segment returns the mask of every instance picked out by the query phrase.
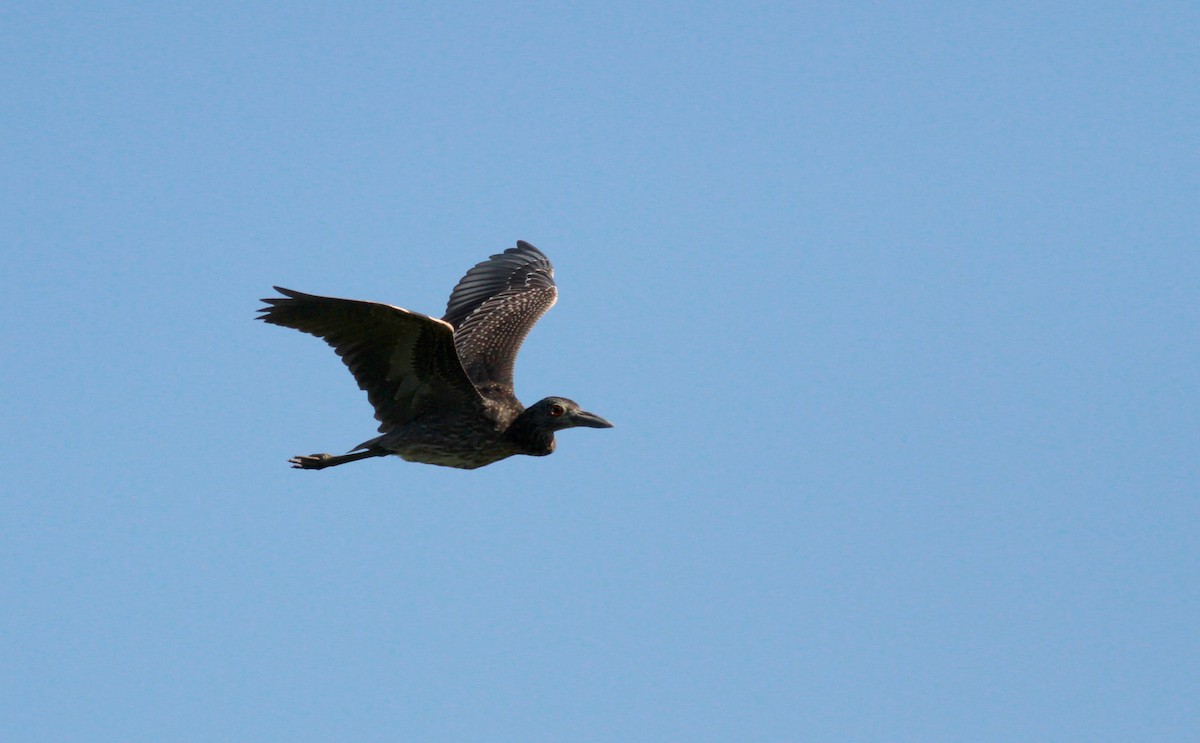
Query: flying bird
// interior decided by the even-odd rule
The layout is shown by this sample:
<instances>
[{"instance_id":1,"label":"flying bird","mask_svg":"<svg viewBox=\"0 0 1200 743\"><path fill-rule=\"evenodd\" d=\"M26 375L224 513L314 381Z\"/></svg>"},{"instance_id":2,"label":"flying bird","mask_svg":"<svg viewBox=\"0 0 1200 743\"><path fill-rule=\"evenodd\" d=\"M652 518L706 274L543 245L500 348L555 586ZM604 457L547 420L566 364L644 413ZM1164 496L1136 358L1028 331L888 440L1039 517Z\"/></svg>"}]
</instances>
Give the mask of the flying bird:
<instances>
[{"instance_id":1,"label":"flying bird","mask_svg":"<svg viewBox=\"0 0 1200 743\"><path fill-rule=\"evenodd\" d=\"M526 409L513 393L513 365L522 342L535 323L558 300L552 265L544 254L528 242L518 241L517 245L472 267L452 290L444 317L438 319L387 304L318 296L274 286L282 297L267 298L258 319L320 337L333 347L366 393L380 423L379 435L338 456L326 453L295 456L288 461L296 468L316 470L373 457L397 455L405 460L466 469L478 468L517 454L544 456L555 451L555 432L574 427L610 428L613 424L564 397L547 397Z\"/></svg>"}]
</instances>

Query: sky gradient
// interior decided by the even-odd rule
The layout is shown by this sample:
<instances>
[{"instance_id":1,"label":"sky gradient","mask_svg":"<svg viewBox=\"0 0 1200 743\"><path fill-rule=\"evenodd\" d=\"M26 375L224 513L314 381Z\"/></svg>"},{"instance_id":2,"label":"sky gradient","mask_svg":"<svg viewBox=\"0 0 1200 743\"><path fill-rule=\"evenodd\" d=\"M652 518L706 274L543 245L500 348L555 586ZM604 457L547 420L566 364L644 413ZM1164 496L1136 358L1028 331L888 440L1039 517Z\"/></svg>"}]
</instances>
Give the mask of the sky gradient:
<instances>
[{"instance_id":1,"label":"sky gradient","mask_svg":"<svg viewBox=\"0 0 1200 743\"><path fill-rule=\"evenodd\" d=\"M0 234L5 245L0 500L0 726L9 741L1188 741L1199 728L1200 330L1200 11L1194 3L613 3L578 9L555 3L205 3L201 4L9 2L0 18ZM523 401L563 394L617 426L563 432L551 458L516 457L471 473L380 458L313 473L288 469L292 454L345 450L375 434L370 407L332 351L315 339L251 319L271 287L381 301L438 316L465 269L523 238L554 261L561 300L531 333L516 366Z\"/></svg>"}]
</instances>

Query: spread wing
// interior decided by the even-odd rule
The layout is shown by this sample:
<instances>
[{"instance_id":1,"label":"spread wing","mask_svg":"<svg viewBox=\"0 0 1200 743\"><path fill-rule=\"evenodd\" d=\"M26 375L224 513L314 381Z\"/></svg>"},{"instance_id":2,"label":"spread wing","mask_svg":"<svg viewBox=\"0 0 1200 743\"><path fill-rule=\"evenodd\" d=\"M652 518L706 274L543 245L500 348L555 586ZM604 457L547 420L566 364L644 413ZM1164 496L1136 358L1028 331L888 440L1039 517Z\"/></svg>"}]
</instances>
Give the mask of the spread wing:
<instances>
[{"instance_id":1,"label":"spread wing","mask_svg":"<svg viewBox=\"0 0 1200 743\"><path fill-rule=\"evenodd\" d=\"M458 283L451 294L443 321L454 327L454 345L469 379L487 393L498 392L512 395L515 358L524 339L537 320L556 302L557 292L553 277L553 268L548 258L528 242L518 241L517 246L494 256L470 269Z\"/></svg>"},{"instance_id":2,"label":"spread wing","mask_svg":"<svg viewBox=\"0 0 1200 743\"><path fill-rule=\"evenodd\" d=\"M259 310L265 322L295 329L322 338L335 349L368 397L381 424L378 431L386 433L430 411L473 411L482 409L482 399L465 373L455 350L453 328L446 322L386 304L312 295L274 286L284 297L263 299L268 306Z\"/></svg>"}]
</instances>

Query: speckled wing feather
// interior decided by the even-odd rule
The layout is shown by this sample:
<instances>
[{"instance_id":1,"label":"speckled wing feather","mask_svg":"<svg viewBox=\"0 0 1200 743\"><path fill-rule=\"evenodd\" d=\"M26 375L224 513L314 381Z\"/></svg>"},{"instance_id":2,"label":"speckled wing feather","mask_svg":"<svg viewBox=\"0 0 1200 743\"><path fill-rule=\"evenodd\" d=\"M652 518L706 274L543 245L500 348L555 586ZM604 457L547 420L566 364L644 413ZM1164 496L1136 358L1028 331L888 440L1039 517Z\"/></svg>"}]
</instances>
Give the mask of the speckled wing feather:
<instances>
[{"instance_id":1,"label":"speckled wing feather","mask_svg":"<svg viewBox=\"0 0 1200 743\"><path fill-rule=\"evenodd\" d=\"M279 287L273 287L285 297L263 299L269 305L261 309L261 319L268 323L296 329L321 338L335 349L368 397L381 424L378 431L386 433L428 411L482 411L483 401L464 371L455 350L453 328L443 321L386 304L311 295Z\"/></svg>"},{"instance_id":2,"label":"speckled wing feather","mask_svg":"<svg viewBox=\"0 0 1200 743\"><path fill-rule=\"evenodd\" d=\"M512 393L514 363L522 342L537 320L556 302L557 292L553 277L553 268L547 257L529 243L518 241L517 246L496 255L470 269L453 290L443 320L455 326L454 342L463 367L471 381L486 395Z\"/></svg>"}]
</instances>

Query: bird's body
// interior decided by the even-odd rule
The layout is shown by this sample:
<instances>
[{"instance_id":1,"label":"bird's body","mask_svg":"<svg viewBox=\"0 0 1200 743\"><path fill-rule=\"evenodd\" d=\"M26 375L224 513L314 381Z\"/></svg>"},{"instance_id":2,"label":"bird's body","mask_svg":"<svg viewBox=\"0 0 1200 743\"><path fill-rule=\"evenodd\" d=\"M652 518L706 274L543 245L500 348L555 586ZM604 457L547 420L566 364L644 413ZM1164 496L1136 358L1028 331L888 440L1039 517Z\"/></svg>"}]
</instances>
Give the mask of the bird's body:
<instances>
[{"instance_id":1,"label":"bird's body","mask_svg":"<svg viewBox=\"0 0 1200 743\"><path fill-rule=\"evenodd\" d=\"M546 455L554 449L552 440L548 450L508 436L510 426L518 411L507 405L497 403L485 406L484 415L453 413L432 414L362 444L357 449L381 448L410 461L467 469L474 469L517 454Z\"/></svg>"},{"instance_id":2,"label":"bird's body","mask_svg":"<svg viewBox=\"0 0 1200 743\"><path fill-rule=\"evenodd\" d=\"M604 419L581 410L571 399L550 396L525 409L513 391L513 365L526 333L558 299L550 261L533 246L520 240L516 247L496 255L470 269L452 292L444 318L440 320L386 304L317 296L275 287L284 297L267 299L260 319L321 337L342 357L375 409L381 435L342 455L316 454L292 458L295 468L318 469L391 453L412 461L472 470L516 454L545 456L555 449L554 431L572 427L611 427Z\"/></svg>"}]
</instances>

